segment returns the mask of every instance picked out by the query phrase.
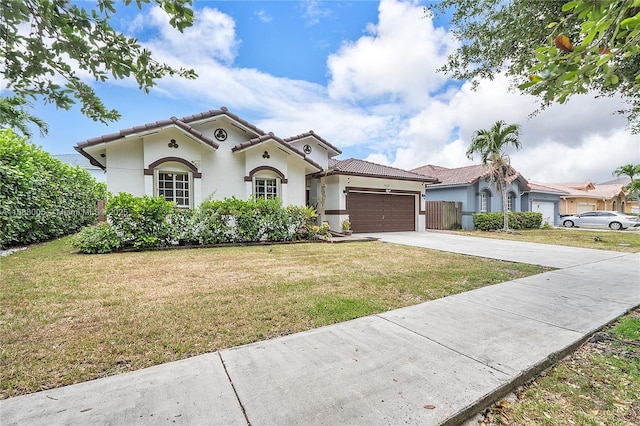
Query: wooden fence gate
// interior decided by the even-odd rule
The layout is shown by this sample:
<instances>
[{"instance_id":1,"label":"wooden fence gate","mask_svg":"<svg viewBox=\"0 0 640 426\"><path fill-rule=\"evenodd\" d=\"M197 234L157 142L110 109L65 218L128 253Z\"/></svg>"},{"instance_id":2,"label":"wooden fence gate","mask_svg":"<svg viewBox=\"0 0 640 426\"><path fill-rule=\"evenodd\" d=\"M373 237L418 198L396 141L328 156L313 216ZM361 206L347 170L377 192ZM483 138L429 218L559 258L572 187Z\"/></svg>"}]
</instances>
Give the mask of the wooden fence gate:
<instances>
[{"instance_id":1,"label":"wooden fence gate","mask_svg":"<svg viewBox=\"0 0 640 426\"><path fill-rule=\"evenodd\" d=\"M425 206L426 214L426 229L450 230L461 229L462 225L462 202L434 201L427 201Z\"/></svg>"}]
</instances>

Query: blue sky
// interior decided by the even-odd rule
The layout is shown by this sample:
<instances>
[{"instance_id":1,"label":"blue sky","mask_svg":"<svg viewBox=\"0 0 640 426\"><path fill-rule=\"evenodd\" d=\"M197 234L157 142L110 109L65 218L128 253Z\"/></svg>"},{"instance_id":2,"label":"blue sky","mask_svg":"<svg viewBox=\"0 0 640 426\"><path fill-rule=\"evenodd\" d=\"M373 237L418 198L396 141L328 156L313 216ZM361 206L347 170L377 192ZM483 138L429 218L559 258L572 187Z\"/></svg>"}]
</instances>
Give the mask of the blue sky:
<instances>
[{"instance_id":1,"label":"blue sky","mask_svg":"<svg viewBox=\"0 0 640 426\"><path fill-rule=\"evenodd\" d=\"M546 182L593 180L597 182L611 179L612 170L625 163L640 163L640 138L627 130L625 118L611 114L622 106L617 98L596 99L588 94L529 118L537 100L508 91L509 82L502 78L481 83L478 91L471 91L469 83L452 81L436 70L458 44L447 29L446 18L435 20L423 15L424 2L392 0L372 1L195 1L196 23L182 34L168 26L166 17L157 7L146 7L142 13L132 6L118 12L114 24L125 33L136 37L162 61L195 69L200 77L194 81L164 79L147 96L138 90L135 82L125 80L93 85L108 107L119 109L124 118L106 127L81 115L78 109L63 111L36 103L33 113L49 122L50 132L46 138L34 137L34 142L53 154L72 153L75 143L125 128L174 116L180 117L223 106L262 129L286 137L312 130L344 151L340 158L354 157L408 169L431 163L451 168L472 164L463 156L475 130L490 127L497 119L522 125L523 150L510 152L513 166L531 180ZM91 2L79 3L90 8Z\"/></svg>"}]
</instances>

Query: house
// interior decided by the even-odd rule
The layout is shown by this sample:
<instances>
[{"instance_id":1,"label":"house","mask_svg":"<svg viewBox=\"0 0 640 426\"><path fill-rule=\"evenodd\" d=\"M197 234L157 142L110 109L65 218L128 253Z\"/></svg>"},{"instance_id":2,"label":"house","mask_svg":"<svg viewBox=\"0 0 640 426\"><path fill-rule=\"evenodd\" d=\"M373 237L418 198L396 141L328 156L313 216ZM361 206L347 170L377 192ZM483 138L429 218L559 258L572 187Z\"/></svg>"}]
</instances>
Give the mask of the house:
<instances>
[{"instance_id":1,"label":"house","mask_svg":"<svg viewBox=\"0 0 640 426\"><path fill-rule=\"evenodd\" d=\"M247 199L251 197L279 198L284 205L312 205L316 207L322 221L327 221L333 230L340 230L343 219L350 219L354 232L424 230L424 199L425 185L438 180L420 174L354 159L338 161L334 158L342 153L339 149L312 131L285 138L264 131L222 107L181 118L174 117L126 129L80 142L75 149L93 164L106 172L107 189L114 194L125 192L138 196L147 195L162 196L183 208L195 208L206 198L221 199L232 197Z\"/></svg>"},{"instance_id":2,"label":"house","mask_svg":"<svg viewBox=\"0 0 640 426\"><path fill-rule=\"evenodd\" d=\"M73 166L79 166L86 170L99 182L105 182L105 175L104 171L100 168L90 163L86 158L79 154L61 154L59 155L52 155L64 163L69 164Z\"/></svg>"},{"instance_id":3,"label":"house","mask_svg":"<svg viewBox=\"0 0 640 426\"><path fill-rule=\"evenodd\" d=\"M449 168L433 165L424 165L411 171L438 179L440 183L427 185L426 201L447 201L460 202L462 206L462 229L473 229L473 214L482 212L503 211L503 201L502 196L497 189L496 183L490 181L490 175L488 167L483 165L475 165L457 168ZM543 213L543 220L553 225L558 225L560 206L560 196L562 192L540 186L531 187L525 177L512 168L512 175L507 187L507 208L511 211L531 211Z\"/></svg>"},{"instance_id":4,"label":"house","mask_svg":"<svg viewBox=\"0 0 640 426\"><path fill-rule=\"evenodd\" d=\"M559 220L561 212L561 197L569 193L559 188L558 189L544 183L528 181L529 190L522 195L522 204L526 207L526 211L542 212L543 219L543 223L547 223L553 226L559 226L560 222Z\"/></svg>"},{"instance_id":5,"label":"house","mask_svg":"<svg viewBox=\"0 0 640 426\"><path fill-rule=\"evenodd\" d=\"M603 210L616 211L627 213L632 212L632 208L636 205L637 201L628 199L625 190L625 180L616 180L608 183L600 184L595 184L591 181L550 183L544 185L566 193L561 196L561 214L578 214L589 211Z\"/></svg>"}]
</instances>

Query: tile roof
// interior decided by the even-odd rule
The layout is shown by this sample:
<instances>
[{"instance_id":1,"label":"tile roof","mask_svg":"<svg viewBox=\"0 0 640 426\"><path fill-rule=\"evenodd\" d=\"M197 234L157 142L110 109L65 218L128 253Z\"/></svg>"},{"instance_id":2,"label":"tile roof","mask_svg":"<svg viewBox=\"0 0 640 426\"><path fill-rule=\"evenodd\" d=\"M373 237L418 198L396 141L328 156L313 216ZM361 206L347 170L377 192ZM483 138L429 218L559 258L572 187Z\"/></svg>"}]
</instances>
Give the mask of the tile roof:
<instances>
[{"instance_id":1,"label":"tile roof","mask_svg":"<svg viewBox=\"0 0 640 426\"><path fill-rule=\"evenodd\" d=\"M275 135L271 132L249 140L236 145L232 147L232 152L238 152L246 149L263 143L269 141L273 141L281 145L290 151L296 154L301 157L307 162L319 170L323 170L322 166L308 158L304 153Z\"/></svg>"},{"instance_id":2,"label":"tile roof","mask_svg":"<svg viewBox=\"0 0 640 426\"><path fill-rule=\"evenodd\" d=\"M631 179L627 176L622 176L616 179L604 182L602 182L595 185L597 185L620 184L625 186L631 183Z\"/></svg>"},{"instance_id":3,"label":"tile roof","mask_svg":"<svg viewBox=\"0 0 640 426\"><path fill-rule=\"evenodd\" d=\"M488 176L488 170L486 166L480 165L475 165L457 168L448 168L432 165L427 165L411 170L414 172L435 178L439 181L438 185L460 185L471 184L483 177Z\"/></svg>"},{"instance_id":4,"label":"tile roof","mask_svg":"<svg viewBox=\"0 0 640 426\"><path fill-rule=\"evenodd\" d=\"M229 112L226 107L222 106L219 110L211 110L204 112L199 113L184 117L180 120L186 123L191 123L196 121L205 120L209 118L224 115L241 124L251 130L260 135L266 134L267 133L233 113Z\"/></svg>"},{"instance_id":5,"label":"tile roof","mask_svg":"<svg viewBox=\"0 0 640 426\"><path fill-rule=\"evenodd\" d=\"M311 130L308 132L304 133L294 136L283 139L286 142L291 142L311 136L315 138L322 143L337 153L336 155L342 154L342 151L318 135L313 132L315 131Z\"/></svg>"},{"instance_id":6,"label":"tile roof","mask_svg":"<svg viewBox=\"0 0 640 426\"><path fill-rule=\"evenodd\" d=\"M531 181L528 181L528 186L530 191L548 193L553 193L561 195L567 195L570 193L564 189L556 187L550 184L543 183Z\"/></svg>"},{"instance_id":7,"label":"tile roof","mask_svg":"<svg viewBox=\"0 0 640 426\"><path fill-rule=\"evenodd\" d=\"M171 117L171 118L129 128L118 131L120 132L104 135L89 139L85 141L77 143L76 150L92 146L117 140L128 136L174 125L189 134L193 136L215 149L219 147L218 143L204 135L199 131L190 126L183 121L175 117Z\"/></svg>"},{"instance_id":8,"label":"tile roof","mask_svg":"<svg viewBox=\"0 0 640 426\"><path fill-rule=\"evenodd\" d=\"M575 182L564 182L562 183L544 183L545 186L566 192L568 197L581 197L586 198L609 199L613 198L624 192L624 185L619 183L615 184L593 185L592 183L589 188L593 187L593 189L583 189L575 188Z\"/></svg>"},{"instance_id":9,"label":"tile roof","mask_svg":"<svg viewBox=\"0 0 640 426\"><path fill-rule=\"evenodd\" d=\"M346 175L351 175L381 178L387 178L399 180L405 180L423 182L436 182L437 180L431 177L401 169L352 158L329 163L329 168L327 175L337 174Z\"/></svg>"},{"instance_id":10,"label":"tile roof","mask_svg":"<svg viewBox=\"0 0 640 426\"><path fill-rule=\"evenodd\" d=\"M436 179L440 182L429 187L447 186L468 185L475 183L480 179L490 176L488 166L481 165L474 165L457 168L446 168L441 166L431 165L427 165L416 168L412 170L413 172L429 176ZM511 167L513 175L509 178L511 182L520 177L526 186L527 182L525 177L521 175L518 171Z\"/></svg>"}]
</instances>

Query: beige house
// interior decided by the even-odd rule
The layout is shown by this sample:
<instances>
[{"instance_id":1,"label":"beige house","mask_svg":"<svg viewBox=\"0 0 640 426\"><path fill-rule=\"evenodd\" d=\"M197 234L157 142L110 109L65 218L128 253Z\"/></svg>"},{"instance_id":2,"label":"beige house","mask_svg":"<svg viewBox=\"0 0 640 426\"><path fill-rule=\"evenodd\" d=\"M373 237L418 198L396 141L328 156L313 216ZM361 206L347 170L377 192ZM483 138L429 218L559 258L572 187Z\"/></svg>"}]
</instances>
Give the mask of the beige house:
<instances>
[{"instance_id":1,"label":"beige house","mask_svg":"<svg viewBox=\"0 0 640 426\"><path fill-rule=\"evenodd\" d=\"M545 183L540 185L565 193L561 195L560 210L560 214L578 214L589 211L616 211L624 213L630 213L637 210L638 205L637 200L629 200L625 191L625 183L621 180L617 180L601 184L595 184L589 181L581 182Z\"/></svg>"}]
</instances>

